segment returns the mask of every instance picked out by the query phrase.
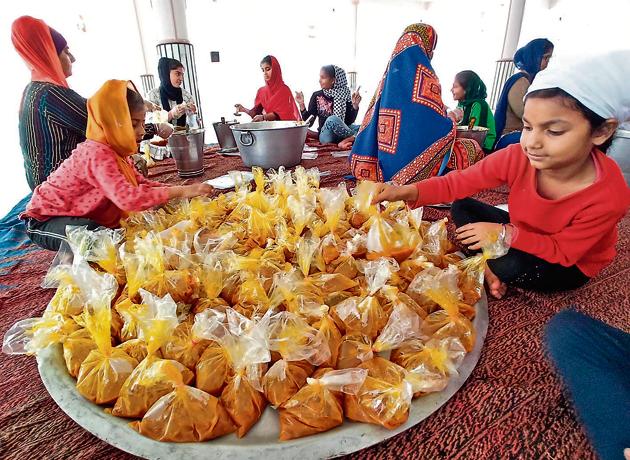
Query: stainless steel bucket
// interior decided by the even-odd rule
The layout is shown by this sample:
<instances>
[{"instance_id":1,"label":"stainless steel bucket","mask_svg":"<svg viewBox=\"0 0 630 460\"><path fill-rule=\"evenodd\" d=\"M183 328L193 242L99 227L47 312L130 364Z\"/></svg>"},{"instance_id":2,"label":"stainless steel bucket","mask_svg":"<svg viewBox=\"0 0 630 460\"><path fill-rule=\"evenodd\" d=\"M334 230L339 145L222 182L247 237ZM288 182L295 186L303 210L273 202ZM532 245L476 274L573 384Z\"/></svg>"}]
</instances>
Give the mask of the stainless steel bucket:
<instances>
[{"instance_id":1,"label":"stainless steel bucket","mask_svg":"<svg viewBox=\"0 0 630 460\"><path fill-rule=\"evenodd\" d=\"M190 177L202 175L204 172L203 158L204 140L205 129L195 129L188 132L183 131L179 132L175 132L168 138L168 148L175 160L179 176L182 177Z\"/></svg>"},{"instance_id":2,"label":"stainless steel bucket","mask_svg":"<svg viewBox=\"0 0 630 460\"><path fill-rule=\"evenodd\" d=\"M238 124L238 121L225 121L225 118L222 118L220 122L213 123L213 125L217 138L219 144L222 150L236 149L236 142L232 131L229 127L233 125Z\"/></svg>"},{"instance_id":3,"label":"stainless steel bucket","mask_svg":"<svg viewBox=\"0 0 630 460\"><path fill-rule=\"evenodd\" d=\"M301 161L302 154L307 132L308 126L302 122L288 121L272 121L268 122L262 122L239 124L230 127L233 133L244 164L249 167L258 166L267 169L272 168L276 169L281 166L288 168L298 165Z\"/></svg>"}]
</instances>

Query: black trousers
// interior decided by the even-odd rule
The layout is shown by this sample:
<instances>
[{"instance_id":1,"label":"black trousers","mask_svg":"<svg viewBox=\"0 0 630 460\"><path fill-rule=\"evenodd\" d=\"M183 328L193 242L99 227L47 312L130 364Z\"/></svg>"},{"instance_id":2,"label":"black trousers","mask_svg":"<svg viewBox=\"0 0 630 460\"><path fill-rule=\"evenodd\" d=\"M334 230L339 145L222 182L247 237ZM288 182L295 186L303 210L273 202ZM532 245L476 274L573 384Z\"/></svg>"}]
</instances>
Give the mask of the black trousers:
<instances>
[{"instance_id":1,"label":"black trousers","mask_svg":"<svg viewBox=\"0 0 630 460\"><path fill-rule=\"evenodd\" d=\"M49 250L58 251L62 243L66 241L66 226L87 226L89 230L93 230L101 226L94 221L86 218L74 217L55 217L43 222L30 218L26 222L26 232L32 242L41 247Z\"/></svg>"},{"instance_id":2,"label":"black trousers","mask_svg":"<svg viewBox=\"0 0 630 460\"><path fill-rule=\"evenodd\" d=\"M550 292L575 289L587 283L589 278L585 275L575 266L568 267L548 262L536 256L517 249L510 248L506 255L497 259L488 260L488 266L499 279L509 285L540 292ZM505 211L471 198L454 201L451 209L452 219L457 227L476 222L488 222L505 224L510 223L509 213Z\"/></svg>"}]
</instances>

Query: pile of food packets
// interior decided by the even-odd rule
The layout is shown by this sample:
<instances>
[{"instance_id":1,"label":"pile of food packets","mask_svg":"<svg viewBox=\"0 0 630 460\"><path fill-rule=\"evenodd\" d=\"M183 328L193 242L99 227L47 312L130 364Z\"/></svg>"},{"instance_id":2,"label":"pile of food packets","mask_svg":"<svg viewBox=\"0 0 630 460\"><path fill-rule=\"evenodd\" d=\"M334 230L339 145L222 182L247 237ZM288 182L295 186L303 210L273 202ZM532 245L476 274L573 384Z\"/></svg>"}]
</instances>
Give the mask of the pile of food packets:
<instances>
[{"instance_id":1,"label":"pile of food packets","mask_svg":"<svg viewBox=\"0 0 630 460\"><path fill-rule=\"evenodd\" d=\"M409 210L404 202L372 205L377 183L359 182L350 195L344 183L335 188L319 188L319 172L298 167L294 172L253 170L255 185L235 177L236 190L213 198L203 197L173 202L159 209L130 215L119 229L68 228L71 263L53 264L43 286L57 288L42 317L19 321L5 334L4 352L34 354L50 345L61 344L67 368L79 393L114 416L130 419L130 428L158 441L183 442L205 441L234 432L241 438L256 424L269 404L278 412L281 441L323 432L342 424L345 419L395 428L406 422L412 399L443 390L475 343L475 304L483 294L483 277L486 259L500 256L506 251L495 241L480 254L463 260L447 239L446 221L423 222L421 209Z\"/></svg>"}]
</instances>

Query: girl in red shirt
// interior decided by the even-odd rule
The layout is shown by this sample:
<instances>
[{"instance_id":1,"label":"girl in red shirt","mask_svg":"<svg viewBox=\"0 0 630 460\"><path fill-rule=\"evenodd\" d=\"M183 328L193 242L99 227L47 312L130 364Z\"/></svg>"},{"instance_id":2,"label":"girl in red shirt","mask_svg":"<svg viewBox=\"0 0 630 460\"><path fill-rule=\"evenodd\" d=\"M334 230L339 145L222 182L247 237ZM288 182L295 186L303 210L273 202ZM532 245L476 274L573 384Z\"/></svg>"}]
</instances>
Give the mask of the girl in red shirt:
<instances>
[{"instance_id":1,"label":"girl in red shirt","mask_svg":"<svg viewBox=\"0 0 630 460\"><path fill-rule=\"evenodd\" d=\"M144 137L145 102L130 81L108 80L87 103L88 113L86 141L78 145L71 155L41 184L35 188L32 198L21 218L26 220L27 233L33 242L46 249L57 250L66 238L65 226L87 226L90 230L100 226L117 227L121 218L131 211L141 211L179 197L185 198L209 194L213 188L206 184L194 184L186 186L172 186L148 180L134 170L129 157L137 151L137 144Z\"/></svg>"},{"instance_id":2,"label":"girl in red shirt","mask_svg":"<svg viewBox=\"0 0 630 460\"><path fill-rule=\"evenodd\" d=\"M600 65L595 65L592 59L568 67L554 68L541 72L530 88L525 100L524 127L520 142L493 154L470 168L405 186L382 185L374 202L404 200L412 207L455 200L452 209L452 217L457 227L456 239L470 250L479 250L490 235L499 234L511 248L505 256L487 262L486 279L491 294L500 299L509 285L543 292L578 288L596 275L614 259L617 236L616 226L630 206L630 192L618 165L604 153L618 124L630 122L630 51L619 51L600 58ZM468 197L482 190L504 185L510 186L509 213Z\"/></svg>"}]
</instances>

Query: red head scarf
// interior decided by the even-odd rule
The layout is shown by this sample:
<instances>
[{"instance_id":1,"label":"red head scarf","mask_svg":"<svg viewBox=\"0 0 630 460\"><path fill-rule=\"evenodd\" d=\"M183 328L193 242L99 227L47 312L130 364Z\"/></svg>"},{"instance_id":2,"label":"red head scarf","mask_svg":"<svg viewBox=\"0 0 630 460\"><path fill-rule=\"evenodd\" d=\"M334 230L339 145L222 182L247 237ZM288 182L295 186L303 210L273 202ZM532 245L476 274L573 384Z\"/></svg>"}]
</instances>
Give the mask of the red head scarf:
<instances>
[{"instance_id":1,"label":"red head scarf","mask_svg":"<svg viewBox=\"0 0 630 460\"><path fill-rule=\"evenodd\" d=\"M266 86L260 88L257 93L255 101L255 106L261 105L266 113L276 113L280 120L300 120L300 115L290 89L283 81L281 68L276 58L271 55L271 63L272 71L270 80L266 82Z\"/></svg>"},{"instance_id":2,"label":"red head scarf","mask_svg":"<svg viewBox=\"0 0 630 460\"><path fill-rule=\"evenodd\" d=\"M29 16L22 16L14 21L12 25L12 41L16 50L24 60L31 71L31 80L52 83L59 86L69 87L62 69L60 60L54 44L49 26L43 21Z\"/></svg>"}]
</instances>

